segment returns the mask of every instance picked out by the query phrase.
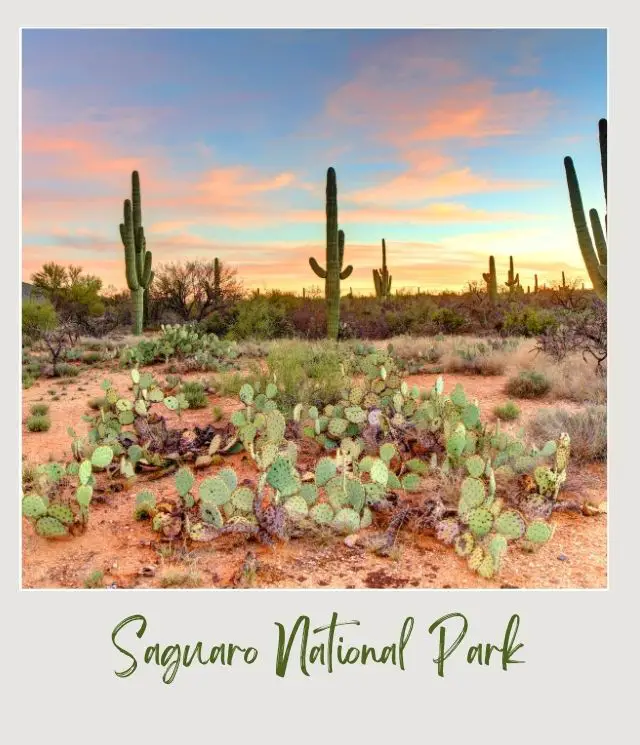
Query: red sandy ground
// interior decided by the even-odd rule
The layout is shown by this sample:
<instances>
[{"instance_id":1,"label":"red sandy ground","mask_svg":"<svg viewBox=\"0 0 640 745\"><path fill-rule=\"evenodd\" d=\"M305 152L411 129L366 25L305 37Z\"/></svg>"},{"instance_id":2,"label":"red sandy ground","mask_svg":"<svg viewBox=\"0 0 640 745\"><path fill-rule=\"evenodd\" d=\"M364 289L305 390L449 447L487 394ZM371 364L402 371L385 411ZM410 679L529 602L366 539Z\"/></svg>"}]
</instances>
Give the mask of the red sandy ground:
<instances>
[{"instance_id":1,"label":"red sandy ground","mask_svg":"<svg viewBox=\"0 0 640 745\"><path fill-rule=\"evenodd\" d=\"M470 571L463 559L428 535L402 530L393 559L380 557L363 546L348 547L339 536L328 540L296 539L268 548L238 536L227 536L211 543L168 548L146 523L133 520L135 493L149 488L159 497L175 496L173 476L143 484L140 478L133 488L92 503L88 529L82 536L56 541L47 540L36 535L30 523L23 518L23 588L81 588L91 572L104 572L102 584L119 588L150 588L168 586L219 588L248 586L242 570L249 551L257 570L250 586L260 588L606 588L607 584L607 519L604 513L590 518L578 514L556 513L552 519L557 527L552 541L533 555L512 549L507 555L498 578L486 581ZM23 460L38 464L50 460L67 461L70 457L70 439L66 430L70 425L83 435L87 426L82 420L89 398L103 395L99 385L106 376L121 390L126 390L130 380L129 373L105 368L84 372L65 386L50 380L41 380L23 392L24 420L32 403L42 400L50 405L51 429L45 433L28 433L23 423ZM507 376L485 377L446 374L444 379L447 392L460 381L470 397L477 397L485 414L508 398L503 391ZM571 468L563 494L566 498L600 502L606 498L606 465ZM518 401L522 414L516 427L522 426L540 407L561 405L577 409L575 404L539 401ZM185 426L211 423L211 406L200 410L188 410L182 415ZM242 453L226 460L243 478L255 476L255 469ZM209 396L210 404L220 405L226 417L240 402ZM406 381L430 388L435 379L434 374L408 377ZM195 473L198 482L218 469L211 467ZM365 532L370 534L387 527L383 522ZM49 389L59 392L60 400L53 402ZM202 373L182 377L202 380ZM153 372L161 378L160 367Z\"/></svg>"}]
</instances>

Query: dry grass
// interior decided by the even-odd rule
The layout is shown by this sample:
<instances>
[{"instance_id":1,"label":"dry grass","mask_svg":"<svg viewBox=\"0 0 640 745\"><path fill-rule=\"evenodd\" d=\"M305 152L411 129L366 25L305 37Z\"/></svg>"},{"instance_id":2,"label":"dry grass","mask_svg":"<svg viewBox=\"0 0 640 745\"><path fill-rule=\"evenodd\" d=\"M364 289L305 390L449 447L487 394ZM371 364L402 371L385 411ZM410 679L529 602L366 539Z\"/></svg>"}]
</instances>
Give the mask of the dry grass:
<instances>
[{"instance_id":1,"label":"dry grass","mask_svg":"<svg viewBox=\"0 0 640 745\"><path fill-rule=\"evenodd\" d=\"M545 441L557 437L558 432L567 432L571 439L571 459L577 462L605 461L607 456L607 410L605 405L590 405L578 411L572 411L560 408L549 408L539 411L528 427L531 436L540 441Z\"/></svg>"},{"instance_id":2,"label":"dry grass","mask_svg":"<svg viewBox=\"0 0 640 745\"><path fill-rule=\"evenodd\" d=\"M605 404L607 400L607 383L606 378L596 373L595 365L591 361L586 361L579 355L572 355L558 363L545 355L541 354L521 361L521 370L532 370L544 374L550 384L549 397L556 400L566 400L578 403Z\"/></svg>"}]
</instances>

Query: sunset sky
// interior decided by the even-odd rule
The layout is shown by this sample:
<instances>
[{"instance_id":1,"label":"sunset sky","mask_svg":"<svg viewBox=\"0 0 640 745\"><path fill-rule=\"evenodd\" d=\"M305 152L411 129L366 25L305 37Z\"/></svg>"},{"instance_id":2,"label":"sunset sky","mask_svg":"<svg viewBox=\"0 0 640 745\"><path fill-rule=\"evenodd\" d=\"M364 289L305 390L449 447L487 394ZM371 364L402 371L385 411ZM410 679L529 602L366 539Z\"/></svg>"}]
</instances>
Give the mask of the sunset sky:
<instances>
[{"instance_id":1,"label":"sunset sky","mask_svg":"<svg viewBox=\"0 0 640 745\"><path fill-rule=\"evenodd\" d=\"M383 236L394 289L457 290L487 271L489 253L496 256L500 282L505 280L511 253L524 286L559 280L561 274L587 281L572 222L562 157L574 157L586 208L604 209L597 135L597 119L607 115L606 31L594 30L316 30L28 30L23 32L22 126L23 170L23 280L48 261L77 264L115 287L126 287L119 226L133 168L140 171L144 228L155 265L188 258L218 258L234 266L248 288L299 290L323 284L308 266L309 255L325 265L324 192L327 166L337 171L340 227L346 232L345 262L355 267L347 283L357 294L373 292L371 269L380 265Z\"/></svg>"}]
</instances>

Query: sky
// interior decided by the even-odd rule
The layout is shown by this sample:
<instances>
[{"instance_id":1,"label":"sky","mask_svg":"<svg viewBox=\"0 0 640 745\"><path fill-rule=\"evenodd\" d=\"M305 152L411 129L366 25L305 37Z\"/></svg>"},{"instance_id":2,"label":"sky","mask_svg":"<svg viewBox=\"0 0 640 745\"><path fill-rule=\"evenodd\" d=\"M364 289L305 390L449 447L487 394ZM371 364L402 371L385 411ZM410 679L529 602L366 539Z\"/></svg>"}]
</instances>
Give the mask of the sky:
<instances>
[{"instance_id":1,"label":"sky","mask_svg":"<svg viewBox=\"0 0 640 745\"><path fill-rule=\"evenodd\" d=\"M35 29L22 31L22 237L24 282L47 261L78 265L116 288L125 288L124 252L118 231L134 168L141 174L143 224L154 266L194 258L219 258L235 268L246 287L299 291L324 285L307 263L312 255L325 267L325 191L327 167L337 172L339 225L346 233L345 263L355 267L346 284L356 295L373 293L372 269L381 265L381 238L385 239L394 289L416 291L460 290L487 271L489 254L496 256L499 283L506 280L510 254L523 286L560 281L561 272L590 286L575 236L563 166L564 155L573 156L586 208L605 209L597 138L598 120L607 115L606 30L217 30Z\"/></svg>"}]
</instances>

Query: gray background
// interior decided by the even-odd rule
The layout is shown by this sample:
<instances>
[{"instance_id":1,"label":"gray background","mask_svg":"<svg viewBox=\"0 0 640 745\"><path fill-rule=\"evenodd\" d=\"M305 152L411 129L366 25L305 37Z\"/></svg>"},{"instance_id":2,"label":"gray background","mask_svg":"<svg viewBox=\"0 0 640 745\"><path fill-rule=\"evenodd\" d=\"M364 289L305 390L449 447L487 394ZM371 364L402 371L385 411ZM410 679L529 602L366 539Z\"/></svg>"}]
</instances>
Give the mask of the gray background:
<instances>
[{"instance_id":1,"label":"gray background","mask_svg":"<svg viewBox=\"0 0 640 745\"><path fill-rule=\"evenodd\" d=\"M102 7L69 1L52 3L23 2L5 13L0 47L4 110L0 118L2 158L3 262L6 286L1 295L5 356L0 372L5 395L2 458L6 506L3 536L3 646L9 656L7 730L16 742L97 743L218 739L241 743L266 738L283 742L392 742L398 738L463 742L474 735L479 742L599 742L630 727L637 696L636 618L630 611L638 586L638 517L636 397L638 236L633 220L638 211L634 170L637 166L638 97L635 76L637 41L635 24L622 15L622 2L607 2L606 13L592 11L585 3L537 1L528 11L512 2L454 3L446 13L422 3L395 2L375 11L370 3L327 0L316 6L281 2L218 5L185 1L163 8L148 2L112 2ZM610 138L609 231L611 264L609 397L610 425L610 588L606 591L104 591L20 591L19 438L20 429L19 338L18 323L20 259L19 251L18 48L19 26L150 26L390 27L561 27L610 27ZM285 680L275 677L276 620L290 625L300 613L310 615L315 626L327 623L335 609L343 620L360 619L361 625L344 633L353 643L386 644L396 639L405 616L415 616L416 625L407 650L407 670L375 665L338 667L331 676L319 668L307 679L294 666ZM132 632L125 637L139 655L145 643L232 642L257 646L261 655L253 666L181 668L171 686L162 683L159 669L141 664L132 678L120 679L113 673L127 662L111 644L111 631L122 618L141 612L150 623L145 637L134 646ZM466 614L470 622L468 641L500 642L512 613L522 616L518 640L526 644L516 657L526 661L504 673L497 664L487 668L465 664L462 646L447 665L445 679L437 677L433 659L436 641L426 630L437 617L455 610Z\"/></svg>"}]
</instances>

